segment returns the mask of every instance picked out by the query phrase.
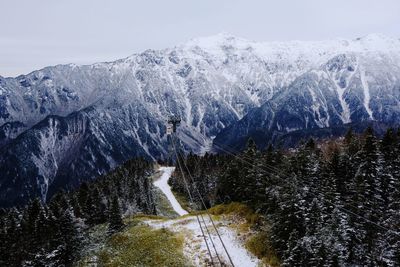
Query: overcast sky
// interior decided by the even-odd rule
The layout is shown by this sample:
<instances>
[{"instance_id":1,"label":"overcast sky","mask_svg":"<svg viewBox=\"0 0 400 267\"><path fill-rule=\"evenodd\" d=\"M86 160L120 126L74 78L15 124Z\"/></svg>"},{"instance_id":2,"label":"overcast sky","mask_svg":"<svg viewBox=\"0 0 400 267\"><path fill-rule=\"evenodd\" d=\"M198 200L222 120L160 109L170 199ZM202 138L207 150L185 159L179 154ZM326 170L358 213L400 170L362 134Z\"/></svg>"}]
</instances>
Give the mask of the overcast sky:
<instances>
[{"instance_id":1,"label":"overcast sky","mask_svg":"<svg viewBox=\"0 0 400 267\"><path fill-rule=\"evenodd\" d=\"M152 48L157 49L174 46L192 38L211 35L221 32L226 32L241 37L258 41L311 40L318 40L336 38L354 38L371 33L382 33L396 38L400 37L400 0L180 0L7 0L0 0L0 76L17 76L50 65L65 63L87 64L102 61L110 61Z\"/></svg>"}]
</instances>

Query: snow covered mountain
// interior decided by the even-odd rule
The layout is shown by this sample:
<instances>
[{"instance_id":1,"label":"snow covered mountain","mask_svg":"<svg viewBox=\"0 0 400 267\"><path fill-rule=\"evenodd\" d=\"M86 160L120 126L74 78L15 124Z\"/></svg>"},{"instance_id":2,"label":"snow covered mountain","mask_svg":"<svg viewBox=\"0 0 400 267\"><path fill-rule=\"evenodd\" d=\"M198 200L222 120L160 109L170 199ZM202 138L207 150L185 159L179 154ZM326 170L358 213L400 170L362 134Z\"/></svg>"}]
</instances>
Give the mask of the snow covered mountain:
<instances>
[{"instance_id":1,"label":"snow covered mountain","mask_svg":"<svg viewBox=\"0 0 400 267\"><path fill-rule=\"evenodd\" d=\"M336 53L322 52L316 54L325 56L319 57L310 57L318 63L302 73L277 92L267 101L259 107L252 110L242 119L225 128L213 141L217 146L226 145L230 147L242 147L249 136L253 137L264 145L270 140L277 140L277 137L296 131L325 128L335 128L344 124L348 124L354 126L366 121L377 121L393 127L400 125L400 41L377 35L370 35L351 42L345 41L337 46ZM322 62L317 60L323 58Z\"/></svg>"},{"instance_id":2,"label":"snow covered mountain","mask_svg":"<svg viewBox=\"0 0 400 267\"><path fill-rule=\"evenodd\" d=\"M269 132L289 132L301 129L329 127L350 122L376 120L391 124L398 123L400 119L400 40L378 35L371 35L353 40L335 40L315 42L280 42L261 43L248 41L225 34L196 39L172 48L157 51L151 50L112 62L81 66L72 64L49 67L13 78L0 78L0 202L3 206L22 203L36 195L46 199L61 187L69 187L108 171L130 158L139 155L154 159L166 157L167 143L165 121L169 114L180 114L184 120L179 134L187 151L202 152L215 136L218 142L232 144L255 130L263 129Z\"/></svg>"}]
</instances>

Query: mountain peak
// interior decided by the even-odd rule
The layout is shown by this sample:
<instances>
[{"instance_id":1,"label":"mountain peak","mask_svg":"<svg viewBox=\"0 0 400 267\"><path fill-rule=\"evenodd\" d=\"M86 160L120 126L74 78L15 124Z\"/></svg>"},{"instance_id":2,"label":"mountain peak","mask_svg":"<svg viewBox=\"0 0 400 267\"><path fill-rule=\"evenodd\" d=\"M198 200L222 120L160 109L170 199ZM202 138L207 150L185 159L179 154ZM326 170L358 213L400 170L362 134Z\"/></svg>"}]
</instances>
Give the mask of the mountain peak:
<instances>
[{"instance_id":1,"label":"mountain peak","mask_svg":"<svg viewBox=\"0 0 400 267\"><path fill-rule=\"evenodd\" d=\"M391 37L380 33L373 33L357 38L354 41L355 44L363 46L365 50L387 50L385 51L392 50L399 50L400 48L400 39Z\"/></svg>"},{"instance_id":2,"label":"mountain peak","mask_svg":"<svg viewBox=\"0 0 400 267\"><path fill-rule=\"evenodd\" d=\"M365 40L369 41L376 40L387 40L394 39L384 34L380 33L371 33L366 35L365 35L361 37L356 38L356 41L360 41Z\"/></svg>"},{"instance_id":3,"label":"mountain peak","mask_svg":"<svg viewBox=\"0 0 400 267\"><path fill-rule=\"evenodd\" d=\"M313 41L271 41L267 42L263 41L253 41L244 39L225 32L214 35L192 39L182 45L178 46L179 48L191 50L194 48L200 48L214 55L224 55L228 48L232 48L236 51L244 51L253 50L258 56L271 58L270 57L278 54L282 54L288 57L297 58L302 57L306 54L311 56L317 53L330 56L339 52L343 53L350 52L394 51L400 51L400 40L383 34L375 33L369 34L365 36L354 39L344 39L340 38L327 40Z\"/></svg>"},{"instance_id":4,"label":"mountain peak","mask_svg":"<svg viewBox=\"0 0 400 267\"><path fill-rule=\"evenodd\" d=\"M229 33L225 32L222 32L217 34L203 37L194 38L190 40L183 45L188 46L197 46L205 48L212 48L219 47L223 45L234 45L236 46L245 43L250 43L248 40L241 38L235 36Z\"/></svg>"}]
</instances>

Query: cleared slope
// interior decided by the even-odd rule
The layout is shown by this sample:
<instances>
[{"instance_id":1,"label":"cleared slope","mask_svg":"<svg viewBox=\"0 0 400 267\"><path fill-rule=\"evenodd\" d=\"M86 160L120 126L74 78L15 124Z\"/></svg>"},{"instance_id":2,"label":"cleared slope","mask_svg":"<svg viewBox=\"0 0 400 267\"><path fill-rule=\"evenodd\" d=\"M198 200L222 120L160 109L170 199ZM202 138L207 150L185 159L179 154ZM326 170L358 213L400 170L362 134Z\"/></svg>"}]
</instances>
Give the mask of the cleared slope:
<instances>
[{"instance_id":1,"label":"cleared slope","mask_svg":"<svg viewBox=\"0 0 400 267\"><path fill-rule=\"evenodd\" d=\"M171 188L168 183L168 181L171 176L171 175L175 169L175 167L162 167L159 169L162 173L161 177L153 183L155 185L154 186L158 187L167 198L169 201L174 211L180 216L182 216L188 214L188 212L182 208L180 204L175 197L171 190Z\"/></svg>"},{"instance_id":2,"label":"cleared slope","mask_svg":"<svg viewBox=\"0 0 400 267\"><path fill-rule=\"evenodd\" d=\"M202 232L199 226L196 216L191 215L185 210L184 210L176 199L168 184L168 180L175 168L173 167L161 167L159 170L163 173L160 178L154 182L154 185L159 188L167 197L176 213L180 215L185 215L174 219L145 219L144 223L155 229L167 229L172 232L183 236L183 250L184 254L194 266L204 266L210 263L209 256ZM238 234L235 229L231 228L232 221L222 217L212 216L216 222L218 230L235 266L260 266L261 263L255 256L248 252L244 246L244 242L238 238ZM207 241L212 253L214 262L218 262L217 254L226 266L230 266L228 257L216 233L208 216L204 215L200 216L203 229L206 232L206 226L209 231L216 248L216 252L213 248L208 235L206 237Z\"/></svg>"}]
</instances>

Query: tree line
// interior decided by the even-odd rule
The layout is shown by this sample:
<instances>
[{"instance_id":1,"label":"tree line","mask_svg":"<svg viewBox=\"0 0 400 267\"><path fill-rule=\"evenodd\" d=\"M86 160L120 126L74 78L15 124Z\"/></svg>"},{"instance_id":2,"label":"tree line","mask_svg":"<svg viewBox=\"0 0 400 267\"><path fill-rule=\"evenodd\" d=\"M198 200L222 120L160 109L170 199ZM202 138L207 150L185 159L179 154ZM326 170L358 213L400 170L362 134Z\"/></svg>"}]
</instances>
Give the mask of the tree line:
<instances>
[{"instance_id":1,"label":"tree line","mask_svg":"<svg viewBox=\"0 0 400 267\"><path fill-rule=\"evenodd\" d=\"M283 266L400 266L400 132L390 128L380 140L375 136L372 128L368 128L362 135L354 135L351 130L341 139L317 143L312 139L293 150L276 149L270 146L264 151L259 151L253 141L249 140L247 147L242 153L233 154L196 156L190 155L179 159L188 166L189 171L185 169L186 176L192 175L194 182L189 180L192 193L197 187L209 206L219 203L235 201L246 203L265 218L268 226L269 239L279 256ZM181 175L177 171L171 183L174 189L186 195Z\"/></svg>"},{"instance_id":2,"label":"tree line","mask_svg":"<svg viewBox=\"0 0 400 267\"><path fill-rule=\"evenodd\" d=\"M87 239L88 230L92 227L99 224L108 223L108 233L111 234L119 230L123 227L122 215L134 214L138 212L142 212L151 214L155 213L155 206L151 183L148 178L153 169L153 163L141 159L135 159L127 162L110 173L90 182L84 182L77 189L70 192L60 192L54 195L48 203L43 203L38 199L32 200L27 206L0 210L0 266L71 266L79 257Z\"/></svg>"}]
</instances>

